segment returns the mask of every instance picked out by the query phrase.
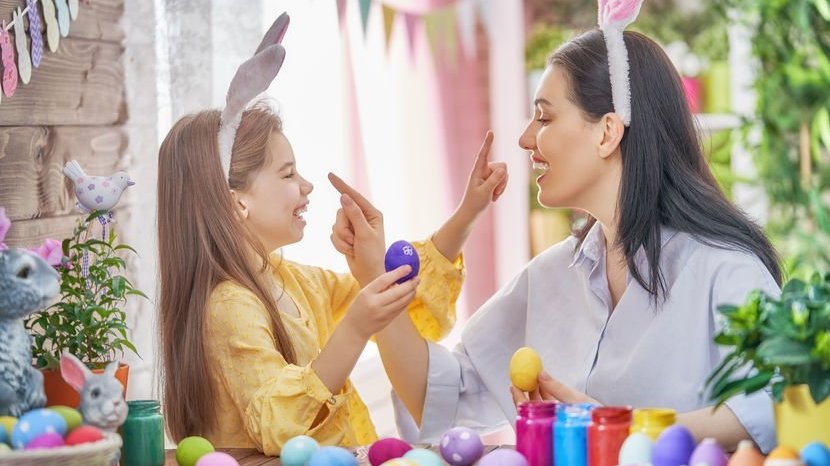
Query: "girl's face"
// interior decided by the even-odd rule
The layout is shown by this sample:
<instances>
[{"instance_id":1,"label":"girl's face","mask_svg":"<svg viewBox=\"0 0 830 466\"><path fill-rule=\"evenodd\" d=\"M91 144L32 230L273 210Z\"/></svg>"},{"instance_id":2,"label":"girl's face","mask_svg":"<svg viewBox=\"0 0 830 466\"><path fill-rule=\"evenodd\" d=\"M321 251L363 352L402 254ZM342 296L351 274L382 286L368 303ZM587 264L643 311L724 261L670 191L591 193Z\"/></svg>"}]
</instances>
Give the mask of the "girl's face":
<instances>
[{"instance_id":1,"label":"girl's face","mask_svg":"<svg viewBox=\"0 0 830 466\"><path fill-rule=\"evenodd\" d=\"M270 138L266 164L255 176L248 189L237 193L237 197L243 217L269 252L289 244L295 243L302 239L306 222L303 216L309 203L308 196L313 189L313 185L299 175L290 143L282 133L274 132Z\"/></svg>"},{"instance_id":2,"label":"girl's face","mask_svg":"<svg viewBox=\"0 0 830 466\"><path fill-rule=\"evenodd\" d=\"M519 145L529 152L534 168L539 175L536 181L540 189L538 196L539 203L548 207L571 207L591 211L593 206L609 201L606 180L617 170L609 170L608 162L612 159L618 162L620 157L609 157L603 143L606 136L603 131L603 120L595 123L586 120L580 108L568 98L568 81L563 71L554 66L547 68L536 92L533 117L520 137Z\"/></svg>"}]
</instances>

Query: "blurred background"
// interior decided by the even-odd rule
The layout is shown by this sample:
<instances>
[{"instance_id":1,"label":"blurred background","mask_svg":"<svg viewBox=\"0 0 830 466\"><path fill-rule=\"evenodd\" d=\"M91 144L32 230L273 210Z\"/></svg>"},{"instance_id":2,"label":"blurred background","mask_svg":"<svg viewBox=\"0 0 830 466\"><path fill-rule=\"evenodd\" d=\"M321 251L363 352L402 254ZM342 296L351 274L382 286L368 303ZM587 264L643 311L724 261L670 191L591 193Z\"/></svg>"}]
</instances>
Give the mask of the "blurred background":
<instances>
[{"instance_id":1,"label":"blurred background","mask_svg":"<svg viewBox=\"0 0 830 466\"><path fill-rule=\"evenodd\" d=\"M596 23L596 1L578 0L95 0L81 3L79 26L63 41L51 74L0 104L0 202L13 222L7 241L10 245L35 245L47 237L64 238L74 226L73 193L64 186L60 170L67 159L79 159L92 175L107 175L116 167L126 169L137 183L119 204L116 215L122 240L136 248L139 257L130 259L130 274L135 285L151 298L129 303L129 333L141 357L131 355L130 398L159 397L154 297L157 286L155 229L157 149L171 125L183 115L209 107L222 107L228 84L238 65L251 55L266 28L284 10L292 16L284 42L288 55L282 70L266 96L280 112L301 173L314 184L305 239L285 249L291 259L345 272L347 266L328 240L339 198L325 177L331 170L361 190L385 215L387 240L428 238L459 203L473 161L487 129L495 131L492 159L508 163L511 181L503 197L479 223L465 251L467 278L458 310L460 324L537 253L568 236L579 213L539 207L527 156L516 142L531 113L532 96L548 55L560 44ZM830 5L827 0L647 0L634 28L661 42L678 68L713 171L726 194L766 227L793 276L829 266L830 220L826 210L830 170ZM388 385L374 345L370 345L352 377L370 408L380 436L395 434ZM20 1L0 0L0 14L7 18ZM457 331L444 341L451 346L457 339Z\"/></svg>"}]
</instances>

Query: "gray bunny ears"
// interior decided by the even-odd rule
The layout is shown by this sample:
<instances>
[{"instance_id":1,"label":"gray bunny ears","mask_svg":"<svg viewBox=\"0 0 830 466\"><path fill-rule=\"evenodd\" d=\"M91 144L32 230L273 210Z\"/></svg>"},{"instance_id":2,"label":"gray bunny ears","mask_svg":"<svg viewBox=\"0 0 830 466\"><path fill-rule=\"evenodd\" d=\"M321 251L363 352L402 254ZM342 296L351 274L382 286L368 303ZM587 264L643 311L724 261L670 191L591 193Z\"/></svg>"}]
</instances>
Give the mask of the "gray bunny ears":
<instances>
[{"instance_id":1,"label":"gray bunny ears","mask_svg":"<svg viewBox=\"0 0 830 466\"><path fill-rule=\"evenodd\" d=\"M220 159L226 181L229 176L232 149L237 131L243 112L252 100L267 89L278 73L283 63L285 56L285 50L281 44L290 20L287 13L283 13L274 22L266 33L252 57L240 65L230 84L226 99L226 105L221 115L218 137Z\"/></svg>"}]
</instances>

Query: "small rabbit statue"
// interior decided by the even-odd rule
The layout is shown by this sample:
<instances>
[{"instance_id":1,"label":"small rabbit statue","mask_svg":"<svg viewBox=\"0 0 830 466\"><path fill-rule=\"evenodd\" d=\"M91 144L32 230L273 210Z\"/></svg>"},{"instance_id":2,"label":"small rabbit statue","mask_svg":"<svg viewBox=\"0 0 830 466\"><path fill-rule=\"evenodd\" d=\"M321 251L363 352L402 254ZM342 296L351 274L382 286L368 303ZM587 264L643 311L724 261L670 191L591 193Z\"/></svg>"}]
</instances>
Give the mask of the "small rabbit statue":
<instances>
[{"instance_id":1,"label":"small rabbit statue","mask_svg":"<svg viewBox=\"0 0 830 466\"><path fill-rule=\"evenodd\" d=\"M0 251L0 415L9 415L17 417L32 409L42 407L46 401L43 389L43 375L32 366L31 338L24 326L23 320L26 316L41 310L59 293L59 275L48 263L36 255L24 250L10 249ZM0 246L5 233L0 230ZM0 207L0 218L4 210Z\"/></svg>"},{"instance_id":2,"label":"small rabbit statue","mask_svg":"<svg viewBox=\"0 0 830 466\"><path fill-rule=\"evenodd\" d=\"M109 363L102 374L95 374L90 369L71 353L64 351L61 356L60 367L63 379L80 394L80 405L79 410L85 423L109 432L116 432L118 428L126 419L128 412L128 408L123 396L123 388L121 384L115 377L115 373L118 367L118 362Z\"/></svg>"}]
</instances>

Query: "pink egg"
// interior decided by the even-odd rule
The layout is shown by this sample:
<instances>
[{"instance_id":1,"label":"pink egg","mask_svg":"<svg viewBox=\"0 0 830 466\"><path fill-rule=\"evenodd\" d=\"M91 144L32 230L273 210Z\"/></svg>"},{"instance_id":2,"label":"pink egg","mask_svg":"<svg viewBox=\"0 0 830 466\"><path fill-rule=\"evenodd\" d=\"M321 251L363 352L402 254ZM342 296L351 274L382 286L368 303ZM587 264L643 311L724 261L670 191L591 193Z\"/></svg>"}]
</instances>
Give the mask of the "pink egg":
<instances>
[{"instance_id":1,"label":"pink egg","mask_svg":"<svg viewBox=\"0 0 830 466\"><path fill-rule=\"evenodd\" d=\"M65 445L64 444L64 441L60 434L53 432L49 432L38 437L29 442L26 447L27 450L36 449L53 448Z\"/></svg>"},{"instance_id":2,"label":"pink egg","mask_svg":"<svg viewBox=\"0 0 830 466\"><path fill-rule=\"evenodd\" d=\"M368 451L368 460L372 466L379 466L392 459L399 458L412 449L412 446L406 442L396 438L384 438L377 441L371 445Z\"/></svg>"},{"instance_id":3,"label":"pink egg","mask_svg":"<svg viewBox=\"0 0 830 466\"><path fill-rule=\"evenodd\" d=\"M102 433L98 428L84 424L83 426L78 427L68 434L66 438L66 445L76 445L95 442L100 440L104 437Z\"/></svg>"},{"instance_id":4,"label":"pink egg","mask_svg":"<svg viewBox=\"0 0 830 466\"><path fill-rule=\"evenodd\" d=\"M195 466L239 466L239 464L233 457L226 453L222 452L212 452L203 456L197 461Z\"/></svg>"},{"instance_id":5,"label":"pink egg","mask_svg":"<svg viewBox=\"0 0 830 466\"><path fill-rule=\"evenodd\" d=\"M673 425L662 432L655 443L652 452L652 466L681 466L689 464L689 460L695 448L695 444L694 439L689 431L685 427L678 425Z\"/></svg>"},{"instance_id":6,"label":"pink egg","mask_svg":"<svg viewBox=\"0 0 830 466\"><path fill-rule=\"evenodd\" d=\"M715 439L707 438L700 443L694 451L689 461L689 466L698 466L704 464L708 466L727 466L728 459L724 451Z\"/></svg>"},{"instance_id":7,"label":"pink egg","mask_svg":"<svg viewBox=\"0 0 830 466\"><path fill-rule=\"evenodd\" d=\"M479 466L528 466L528 461L522 454L515 450L509 449L498 449L484 456L479 462Z\"/></svg>"}]
</instances>

